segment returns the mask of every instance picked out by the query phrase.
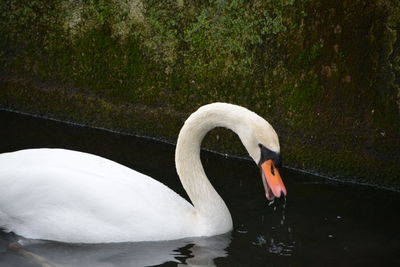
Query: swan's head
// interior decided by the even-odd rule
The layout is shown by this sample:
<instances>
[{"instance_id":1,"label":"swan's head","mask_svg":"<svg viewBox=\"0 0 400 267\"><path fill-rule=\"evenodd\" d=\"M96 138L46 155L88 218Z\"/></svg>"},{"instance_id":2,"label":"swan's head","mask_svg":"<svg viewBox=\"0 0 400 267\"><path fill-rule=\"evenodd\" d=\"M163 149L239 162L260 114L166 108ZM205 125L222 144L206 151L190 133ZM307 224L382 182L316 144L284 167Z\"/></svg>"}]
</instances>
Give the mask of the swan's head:
<instances>
[{"instance_id":1,"label":"swan's head","mask_svg":"<svg viewBox=\"0 0 400 267\"><path fill-rule=\"evenodd\" d=\"M287 192L278 170L281 166L281 161L279 141L277 134L271 125L261 117L252 112L245 129L240 136L244 145L252 158L257 164L259 166L263 183L265 190L267 199L272 200L276 197L286 196Z\"/></svg>"}]
</instances>

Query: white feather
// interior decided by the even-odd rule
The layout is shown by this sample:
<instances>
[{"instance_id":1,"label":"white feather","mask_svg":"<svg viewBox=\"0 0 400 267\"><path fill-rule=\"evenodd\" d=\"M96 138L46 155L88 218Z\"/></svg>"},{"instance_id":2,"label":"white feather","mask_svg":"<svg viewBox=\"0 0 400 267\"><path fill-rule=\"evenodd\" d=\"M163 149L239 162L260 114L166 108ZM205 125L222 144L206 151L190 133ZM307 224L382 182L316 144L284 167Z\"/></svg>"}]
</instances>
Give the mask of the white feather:
<instances>
[{"instance_id":1,"label":"white feather","mask_svg":"<svg viewBox=\"0 0 400 267\"><path fill-rule=\"evenodd\" d=\"M8 153L0 154L0 228L28 238L78 243L88 243L167 240L198 236L209 236L227 232L232 229L232 220L226 205L209 182L202 167L199 155L201 142L207 131L218 126L227 127L237 132L253 159L257 161L257 147L260 137L265 138L271 149L279 150L279 144L275 131L264 119L244 108L228 104L214 103L201 108L187 120L179 135L176 156L176 166L184 187L192 201L192 205L166 186L150 177L107 159L86 153L61 149L31 149Z\"/></svg>"}]
</instances>

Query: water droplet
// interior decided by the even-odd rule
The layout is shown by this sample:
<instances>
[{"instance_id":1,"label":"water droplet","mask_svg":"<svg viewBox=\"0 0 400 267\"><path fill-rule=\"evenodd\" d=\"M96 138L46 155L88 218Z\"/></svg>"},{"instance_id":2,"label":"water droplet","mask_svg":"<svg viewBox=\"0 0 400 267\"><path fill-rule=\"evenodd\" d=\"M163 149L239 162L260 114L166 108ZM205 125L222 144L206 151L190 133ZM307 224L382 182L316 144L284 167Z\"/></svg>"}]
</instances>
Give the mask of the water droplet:
<instances>
[{"instance_id":1,"label":"water droplet","mask_svg":"<svg viewBox=\"0 0 400 267\"><path fill-rule=\"evenodd\" d=\"M257 236L255 241L251 243L254 245L259 246L265 245L267 243L266 240L264 236L260 235L261 236Z\"/></svg>"},{"instance_id":2,"label":"water droplet","mask_svg":"<svg viewBox=\"0 0 400 267\"><path fill-rule=\"evenodd\" d=\"M244 224L241 224L239 229L235 230L239 233L244 234L248 233L248 231L245 227Z\"/></svg>"},{"instance_id":3,"label":"water droplet","mask_svg":"<svg viewBox=\"0 0 400 267\"><path fill-rule=\"evenodd\" d=\"M270 240L270 245L268 249L269 252L273 254L276 254L282 256L291 256L294 248L294 242L289 244L285 244L284 242L275 242L275 241L272 237Z\"/></svg>"}]
</instances>

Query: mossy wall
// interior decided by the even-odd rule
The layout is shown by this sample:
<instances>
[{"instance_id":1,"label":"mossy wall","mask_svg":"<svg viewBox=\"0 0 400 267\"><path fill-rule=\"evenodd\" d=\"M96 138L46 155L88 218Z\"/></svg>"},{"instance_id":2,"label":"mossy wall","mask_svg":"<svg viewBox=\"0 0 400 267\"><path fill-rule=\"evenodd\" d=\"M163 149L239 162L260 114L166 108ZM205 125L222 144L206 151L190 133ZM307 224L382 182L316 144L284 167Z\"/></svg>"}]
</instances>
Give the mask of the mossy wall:
<instances>
[{"instance_id":1,"label":"mossy wall","mask_svg":"<svg viewBox=\"0 0 400 267\"><path fill-rule=\"evenodd\" d=\"M400 1L382 0L361 1L357 0L333 0L319 1L303 0L249 1L241 0L177 1L135 0L53 0L2 0L0 4L0 106L93 125L174 140L186 116L202 104L217 101L236 103L250 108L270 121L279 132L284 162L287 165L343 178L400 188ZM216 131L207 138L206 145L213 149L236 153L243 153L238 140L225 131Z\"/></svg>"}]
</instances>

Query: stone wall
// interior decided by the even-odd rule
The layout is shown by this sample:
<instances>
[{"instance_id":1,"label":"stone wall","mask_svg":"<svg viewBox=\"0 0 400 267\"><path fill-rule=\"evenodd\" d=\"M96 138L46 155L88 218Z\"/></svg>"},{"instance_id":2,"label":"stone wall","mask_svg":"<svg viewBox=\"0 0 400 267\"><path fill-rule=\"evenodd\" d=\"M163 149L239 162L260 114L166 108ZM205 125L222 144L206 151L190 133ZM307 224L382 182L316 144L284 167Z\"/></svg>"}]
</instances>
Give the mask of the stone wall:
<instances>
[{"instance_id":1,"label":"stone wall","mask_svg":"<svg viewBox=\"0 0 400 267\"><path fill-rule=\"evenodd\" d=\"M173 141L187 115L202 104L217 101L230 102L246 106L269 120L279 133L285 165L346 179L377 184L400 189L400 2L388 0L360 1L356 0L326 1L297 0L257 1L233 0L188 1L100 0L2 0L0 4L0 106L82 123L153 136ZM208 136L205 145L215 150L239 154L244 153L236 137L224 130L217 130Z\"/></svg>"}]
</instances>

